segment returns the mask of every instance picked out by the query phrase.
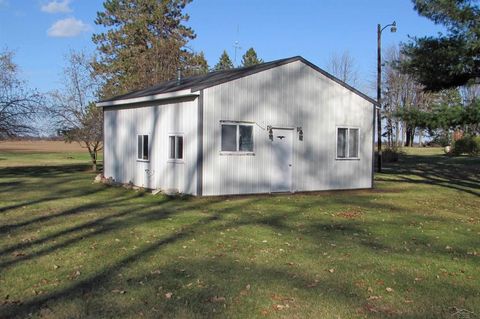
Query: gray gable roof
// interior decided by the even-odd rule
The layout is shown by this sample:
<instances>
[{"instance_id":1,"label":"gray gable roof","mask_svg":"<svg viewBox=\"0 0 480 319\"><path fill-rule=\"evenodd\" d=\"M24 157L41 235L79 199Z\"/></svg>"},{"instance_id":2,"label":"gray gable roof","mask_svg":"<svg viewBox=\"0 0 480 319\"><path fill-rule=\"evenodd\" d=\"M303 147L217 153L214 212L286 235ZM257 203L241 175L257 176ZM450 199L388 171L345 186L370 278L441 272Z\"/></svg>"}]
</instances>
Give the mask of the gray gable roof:
<instances>
[{"instance_id":1,"label":"gray gable roof","mask_svg":"<svg viewBox=\"0 0 480 319\"><path fill-rule=\"evenodd\" d=\"M292 62L300 61L309 66L328 78L334 81L374 104L377 105L377 101L373 99L337 78L300 56L287 58L259 64L254 66L211 72L207 74L189 77L181 79L180 84L175 80L168 81L142 90L135 91L100 101L99 103L120 100L143 97L189 89L193 92L250 75Z\"/></svg>"}]
</instances>

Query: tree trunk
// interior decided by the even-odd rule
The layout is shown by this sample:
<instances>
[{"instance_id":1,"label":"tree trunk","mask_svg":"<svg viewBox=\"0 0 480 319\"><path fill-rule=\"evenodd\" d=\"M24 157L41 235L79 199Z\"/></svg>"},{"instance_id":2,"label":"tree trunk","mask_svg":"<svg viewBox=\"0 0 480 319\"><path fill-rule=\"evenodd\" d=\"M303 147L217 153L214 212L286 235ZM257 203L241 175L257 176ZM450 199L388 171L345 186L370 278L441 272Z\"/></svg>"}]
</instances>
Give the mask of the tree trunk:
<instances>
[{"instance_id":1,"label":"tree trunk","mask_svg":"<svg viewBox=\"0 0 480 319\"><path fill-rule=\"evenodd\" d=\"M419 131L419 145L422 146L424 145L422 145L423 135L423 131L421 128Z\"/></svg>"},{"instance_id":2,"label":"tree trunk","mask_svg":"<svg viewBox=\"0 0 480 319\"><path fill-rule=\"evenodd\" d=\"M388 147L391 148L392 148L392 135L393 131L392 126L392 121L389 117L387 120L387 135Z\"/></svg>"},{"instance_id":3,"label":"tree trunk","mask_svg":"<svg viewBox=\"0 0 480 319\"><path fill-rule=\"evenodd\" d=\"M93 172L97 172L97 152L95 151L94 151L90 152L90 153L92 164L92 170Z\"/></svg>"},{"instance_id":4,"label":"tree trunk","mask_svg":"<svg viewBox=\"0 0 480 319\"><path fill-rule=\"evenodd\" d=\"M397 147L399 146L399 140L400 130L399 125L400 125L398 121L396 121L395 124L395 140L394 144L396 148Z\"/></svg>"},{"instance_id":5,"label":"tree trunk","mask_svg":"<svg viewBox=\"0 0 480 319\"><path fill-rule=\"evenodd\" d=\"M405 133L406 135L405 129L406 127L405 122L402 122L402 128L401 132L402 130L401 137L401 145L404 145L405 143Z\"/></svg>"},{"instance_id":6,"label":"tree trunk","mask_svg":"<svg viewBox=\"0 0 480 319\"><path fill-rule=\"evenodd\" d=\"M410 145L411 136L412 132L410 127L407 126L406 129L406 137L404 146L407 147L411 146Z\"/></svg>"}]
</instances>

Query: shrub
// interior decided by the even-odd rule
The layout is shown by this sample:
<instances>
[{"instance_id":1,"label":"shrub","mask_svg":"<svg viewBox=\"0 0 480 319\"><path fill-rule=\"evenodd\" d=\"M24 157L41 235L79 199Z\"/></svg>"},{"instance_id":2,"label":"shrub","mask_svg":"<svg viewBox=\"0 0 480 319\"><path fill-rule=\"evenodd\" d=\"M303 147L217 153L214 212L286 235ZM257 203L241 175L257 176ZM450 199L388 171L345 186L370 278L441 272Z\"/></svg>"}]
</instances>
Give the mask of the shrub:
<instances>
[{"instance_id":1,"label":"shrub","mask_svg":"<svg viewBox=\"0 0 480 319\"><path fill-rule=\"evenodd\" d=\"M479 156L480 154L480 136L475 136L477 137L473 137L474 145L473 155Z\"/></svg>"},{"instance_id":2,"label":"shrub","mask_svg":"<svg viewBox=\"0 0 480 319\"><path fill-rule=\"evenodd\" d=\"M452 155L458 156L462 154L476 155L480 155L480 137L465 136L460 139L454 142L452 146L453 146L452 151Z\"/></svg>"},{"instance_id":3,"label":"shrub","mask_svg":"<svg viewBox=\"0 0 480 319\"><path fill-rule=\"evenodd\" d=\"M436 135L431 141L427 143L427 146L436 147L440 147L438 146L445 147L451 145L451 142L449 136L445 134L440 134L442 135Z\"/></svg>"},{"instance_id":4,"label":"shrub","mask_svg":"<svg viewBox=\"0 0 480 319\"><path fill-rule=\"evenodd\" d=\"M394 147L386 147L382 152L382 161L385 162L394 162L398 161L399 157L399 155L403 153L399 147Z\"/></svg>"}]
</instances>

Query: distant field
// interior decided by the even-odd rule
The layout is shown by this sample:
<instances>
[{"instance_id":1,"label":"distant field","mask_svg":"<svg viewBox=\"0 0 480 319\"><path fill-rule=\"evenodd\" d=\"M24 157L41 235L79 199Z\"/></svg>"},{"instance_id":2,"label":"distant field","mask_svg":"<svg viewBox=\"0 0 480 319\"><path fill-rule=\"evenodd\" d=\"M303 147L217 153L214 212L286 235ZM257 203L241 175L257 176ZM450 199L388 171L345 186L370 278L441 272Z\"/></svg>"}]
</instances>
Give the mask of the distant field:
<instances>
[{"instance_id":1,"label":"distant field","mask_svg":"<svg viewBox=\"0 0 480 319\"><path fill-rule=\"evenodd\" d=\"M63 141L34 141L0 141L0 152L83 152L87 150L82 147L77 143L67 143Z\"/></svg>"},{"instance_id":2,"label":"distant field","mask_svg":"<svg viewBox=\"0 0 480 319\"><path fill-rule=\"evenodd\" d=\"M87 149L81 146L77 143L66 143L62 141L0 141L0 167L41 165L77 164L89 162L89 155ZM103 154L99 153L99 158L101 161Z\"/></svg>"}]
</instances>

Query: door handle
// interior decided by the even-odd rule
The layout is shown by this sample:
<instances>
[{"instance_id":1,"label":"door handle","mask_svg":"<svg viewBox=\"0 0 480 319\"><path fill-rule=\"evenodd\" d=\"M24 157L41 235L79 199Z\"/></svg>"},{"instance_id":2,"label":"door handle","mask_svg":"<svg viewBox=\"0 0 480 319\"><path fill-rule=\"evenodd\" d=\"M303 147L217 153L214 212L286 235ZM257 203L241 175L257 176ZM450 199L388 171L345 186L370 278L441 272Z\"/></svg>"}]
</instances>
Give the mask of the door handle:
<instances>
[{"instance_id":1,"label":"door handle","mask_svg":"<svg viewBox=\"0 0 480 319\"><path fill-rule=\"evenodd\" d=\"M290 167L292 167L292 164L287 165Z\"/></svg>"}]
</instances>

